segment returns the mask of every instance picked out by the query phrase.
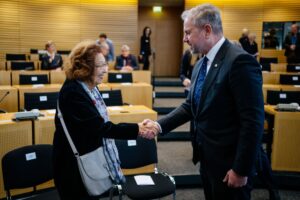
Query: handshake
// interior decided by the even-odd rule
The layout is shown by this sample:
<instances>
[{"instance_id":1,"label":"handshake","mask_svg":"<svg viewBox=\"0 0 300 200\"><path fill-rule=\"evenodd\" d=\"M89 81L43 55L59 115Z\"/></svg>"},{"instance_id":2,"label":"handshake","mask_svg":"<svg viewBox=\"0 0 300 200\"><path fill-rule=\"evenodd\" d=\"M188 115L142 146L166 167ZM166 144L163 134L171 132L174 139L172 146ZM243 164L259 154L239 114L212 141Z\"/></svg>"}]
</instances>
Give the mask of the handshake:
<instances>
[{"instance_id":1,"label":"handshake","mask_svg":"<svg viewBox=\"0 0 300 200\"><path fill-rule=\"evenodd\" d=\"M156 137L160 131L161 131L159 126L156 122L149 119L145 119L143 122L139 123L138 122L139 130L139 136L148 139L152 139Z\"/></svg>"}]
</instances>

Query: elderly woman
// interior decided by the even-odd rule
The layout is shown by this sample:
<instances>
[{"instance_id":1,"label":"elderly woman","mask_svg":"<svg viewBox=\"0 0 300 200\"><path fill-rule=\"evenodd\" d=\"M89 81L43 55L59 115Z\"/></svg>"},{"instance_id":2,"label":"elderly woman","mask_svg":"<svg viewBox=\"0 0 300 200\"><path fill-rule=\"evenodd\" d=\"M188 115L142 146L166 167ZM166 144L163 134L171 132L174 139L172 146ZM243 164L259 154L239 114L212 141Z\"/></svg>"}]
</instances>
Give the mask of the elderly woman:
<instances>
[{"instance_id":1,"label":"elderly woman","mask_svg":"<svg viewBox=\"0 0 300 200\"><path fill-rule=\"evenodd\" d=\"M130 49L128 45L123 45L121 48L121 55L116 57L115 69L125 71L129 71L138 70L139 68L136 57L134 55L130 54Z\"/></svg>"},{"instance_id":2,"label":"elderly woman","mask_svg":"<svg viewBox=\"0 0 300 200\"><path fill-rule=\"evenodd\" d=\"M118 154L113 138L118 139L136 139L138 135L150 138L155 134L140 123L138 124L123 123L117 124L110 122L108 117L106 107L97 87L102 81L105 73L107 73L108 67L102 54L100 46L92 41L86 41L78 44L72 51L70 55L71 66L66 71L67 78L61 89L59 96L59 105L66 125L70 135L80 155L93 151L103 145L105 158L110 161L109 168L115 182L120 183L124 182L124 177L120 168ZM69 144L57 115L56 114L55 119L56 130L54 137L54 154L53 158L54 166L54 181L60 196L62 200L67 200L74 199L79 200L94 199L94 197L89 196L82 182L75 157Z\"/></svg>"},{"instance_id":3,"label":"elderly woman","mask_svg":"<svg viewBox=\"0 0 300 200\"><path fill-rule=\"evenodd\" d=\"M61 68L63 64L62 56L61 55L56 53L56 50L55 45L52 41L48 41L45 45L45 49L47 52L42 56L41 61L41 69L44 70L61 70Z\"/></svg>"}]
</instances>

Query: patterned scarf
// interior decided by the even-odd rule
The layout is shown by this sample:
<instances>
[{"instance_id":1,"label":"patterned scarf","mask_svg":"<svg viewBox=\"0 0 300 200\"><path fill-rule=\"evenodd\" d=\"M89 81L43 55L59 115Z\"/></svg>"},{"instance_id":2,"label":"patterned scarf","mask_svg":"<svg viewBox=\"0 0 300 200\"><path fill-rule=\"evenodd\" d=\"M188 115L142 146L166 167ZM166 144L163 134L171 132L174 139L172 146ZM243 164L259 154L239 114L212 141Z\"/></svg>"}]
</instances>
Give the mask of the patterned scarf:
<instances>
[{"instance_id":1,"label":"patterned scarf","mask_svg":"<svg viewBox=\"0 0 300 200\"><path fill-rule=\"evenodd\" d=\"M110 169L111 176L114 182L118 184L123 183L125 182L125 178L121 170L119 156L118 152L114 139L102 138L103 142L104 154ZM87 85L83 82L78 81L90 97L92 100L99 113L106 123L109 119L107 111L106 106L98 89L95 87L91 90L88 89Z\"/></svg>"}]
</instances>

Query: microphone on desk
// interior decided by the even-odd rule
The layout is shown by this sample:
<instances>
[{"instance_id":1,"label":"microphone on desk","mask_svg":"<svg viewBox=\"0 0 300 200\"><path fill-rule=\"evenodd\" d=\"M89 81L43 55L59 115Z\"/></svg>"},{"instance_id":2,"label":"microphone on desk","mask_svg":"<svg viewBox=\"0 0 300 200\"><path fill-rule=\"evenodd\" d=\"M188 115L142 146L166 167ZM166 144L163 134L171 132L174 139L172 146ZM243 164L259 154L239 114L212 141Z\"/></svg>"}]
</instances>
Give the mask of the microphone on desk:
<instances>
[{"instance_id":1,"label":"microphone on desk","mask_svg":"<svg viewBox=\"0 0 300 200\"><path fill-rule=\"evenodd\" d=\"M11 92L7 91L3 96L0 101L0 104L4 99L4 98Z\"/></svg>"}]
</instances>

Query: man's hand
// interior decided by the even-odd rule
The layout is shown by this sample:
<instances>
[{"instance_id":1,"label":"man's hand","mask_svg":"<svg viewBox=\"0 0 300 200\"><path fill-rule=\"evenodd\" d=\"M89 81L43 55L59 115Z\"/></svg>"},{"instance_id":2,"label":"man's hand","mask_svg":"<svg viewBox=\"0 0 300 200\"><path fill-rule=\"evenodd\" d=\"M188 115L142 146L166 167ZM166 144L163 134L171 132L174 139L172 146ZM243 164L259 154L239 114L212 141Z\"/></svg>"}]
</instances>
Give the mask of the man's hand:
<instances>
[{"instance_id":1,"label":"man's hand","mask_svg":"<svg viewBox=\"0 0 300 200\"><path fill-rule=\"evenodd\" d=\"M246 185L247 183L247 181L248 177L246 176L241 176L236 173L231 169L227 172L227 173L223 180L223 182L227 182L228 187L235 188L242 187Z\"/></svg>"},{"instance_id":2,"label":"man's hand","mask_svg":"<svg viewBox=\"0 0 300 200\"><path fill-rule=\"evenodd\" d=\"M186 87L190 87L191 83L190 79L186 78L185 78L183 82L183 85Z\"/></svg>"},{"instance_id":3,"label":"man's hand","mask_svg":"<svg viewBox=\"0 0 300 200\"><path fill-rule=\"evenodd\" d=\"M143 122L138 124L139 126L139 134L140 136L148 139L152 139L156 137L160 130L156 123L154 121L147 119L146 118Z\"/></svg>"}]
</instances>

